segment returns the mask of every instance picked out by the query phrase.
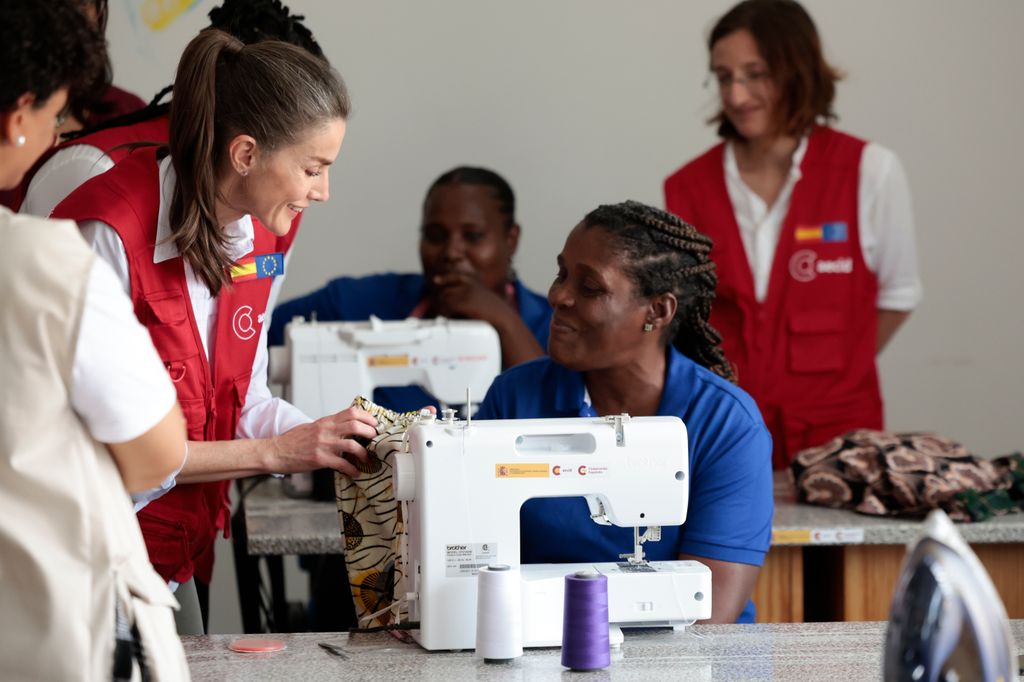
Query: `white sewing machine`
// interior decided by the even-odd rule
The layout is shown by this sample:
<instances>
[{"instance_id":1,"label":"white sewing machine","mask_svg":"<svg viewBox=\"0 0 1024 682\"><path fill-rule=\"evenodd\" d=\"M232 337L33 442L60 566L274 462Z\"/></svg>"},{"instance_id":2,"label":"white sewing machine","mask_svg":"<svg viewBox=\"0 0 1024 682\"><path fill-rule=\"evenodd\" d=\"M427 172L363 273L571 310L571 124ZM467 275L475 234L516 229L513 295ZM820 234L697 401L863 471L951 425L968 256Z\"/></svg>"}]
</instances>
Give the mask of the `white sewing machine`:
<instances>
[{"instance_id":1,"label":"white sewing machine","mask_svg":"<svg viewBox=\"0 0 1024 682\"><path fill-rule=\"evenodd\" d=\"M634 547L624 547L623 562L522 565L523 645L529 647L561 645L564 575L589 568L607 576L611 643L622 642L621 627L683 626L711 616L711 571L698 561L644 561L643 543L660 539L660 527L684 523L688 500L688 453L686 429L681 420L673 417L628 417L483 421L457 421L448 412L443 420L425 416L407 432L409 452L395 454L395 498L409 502L407 559L409 618L421 625L411 633L425 649L471 649L475 646L477 575L480 567L492 564L520 565L520 507L528 498L585 496L594 523L634 528Z\"/></svg>"},{"instance_id":2,"label":"white sewing machine","mask_svg":"<svg viewBox=\"0 0 1024 682\"><path fill-rule=\"evenodd\" d=\"M419 385L445 405L465 403L468 389L475 400L482 400L492 381L501 372L501 349L497 332L486 322L440 318L425 320L412 318L400 321L383 321L375 317L366 322L309 322L297 317L285 327L285 346L270 348L270 382L284 384L286 399L314 419L345 409L357 395L372 397L375 387Z\"/></svg>"}]
</instances>

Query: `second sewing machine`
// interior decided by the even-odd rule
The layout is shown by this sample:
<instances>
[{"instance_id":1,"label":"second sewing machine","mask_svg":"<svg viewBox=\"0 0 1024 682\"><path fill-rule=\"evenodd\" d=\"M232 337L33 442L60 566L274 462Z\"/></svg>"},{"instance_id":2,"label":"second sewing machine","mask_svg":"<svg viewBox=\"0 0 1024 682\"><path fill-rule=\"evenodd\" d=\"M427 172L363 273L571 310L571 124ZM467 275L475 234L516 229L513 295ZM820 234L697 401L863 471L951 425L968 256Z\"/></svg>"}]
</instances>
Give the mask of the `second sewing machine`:
<instances>
[{"instance_id":1,"label":"second sewing machine","mask_svg":"<svg viewBox=\"0 0 1024 682\"><path fill-rule=\"evenodd\" d=\"M285 397L310 418L319 418L347 408L358 394L371 399L376 388L398 386L419 385L444 405L464 405L468 391L473 400L482 400L492 381L501 372L501 350L497 332L486 321L441 319L385 321L372 316L367 322L319 322L296 318L285 328L285 346L271 348L270 381L285 386Z\"/></svg>"}]
</instances>

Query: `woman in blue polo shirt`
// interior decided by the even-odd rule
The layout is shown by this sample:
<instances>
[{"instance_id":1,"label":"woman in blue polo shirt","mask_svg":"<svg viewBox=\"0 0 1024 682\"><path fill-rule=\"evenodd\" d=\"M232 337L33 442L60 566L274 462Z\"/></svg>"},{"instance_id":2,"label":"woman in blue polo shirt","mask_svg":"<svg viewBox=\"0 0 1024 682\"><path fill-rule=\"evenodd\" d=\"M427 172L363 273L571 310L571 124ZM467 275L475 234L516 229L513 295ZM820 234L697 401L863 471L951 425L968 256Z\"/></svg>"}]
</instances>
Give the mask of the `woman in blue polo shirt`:
<instances>
[{"instance_id":1,"label":"woman in blue polo shirt","mask_svg":"<svg viewBox=\"0 0 1024 682\"><path fill-rule=\"evenodd\" d=\"M541 356L547 340L551 309L544 297L527 289L515 276L512 264L521 229L515 220L515 196L509 184L498 173L482 168L458 167L439 176L430 187L424 202L420 238L420 255L424 274L382 273L359 278L341 277L330 281L325 287L276 307L268 336L270 345L283 345L284 326L296 316L323 321L363 321L372 315L384 320L399 320L411 317L443 317L484 320L496 328L501 340L503 368ZM437 401L417 386L378 389L373 399L378 403L398 411L415 410Z\"/></svg>"},{"instance_id":2,"label":"woman in blue polo shirt","mask_svg":"<svg viewBox=\"0 0 1024 682\"><path fill-rule=\"evenodd\" d=\"M547 358L541 358L506 371L495 380L476 417L483 419L573 417L628 413L635 416L678 415L687 426L689 443L690 497L686 524L662 530L662 541L644 545L650 560L696 559L712 568L713 606L711 622L753 622L754 608L749 597L769 546L773 508L770 437L755 402L733 383L732 370L719 346L720 336L707 322L716 286L710 239L671 214L631 201L597 208L572 230L558 259L558 272L547 297L553 309ZM583 497L532 499L521 508L522 563L613 561L633 547L632 529L593 524Z\"/></svg>"}]
</instances>

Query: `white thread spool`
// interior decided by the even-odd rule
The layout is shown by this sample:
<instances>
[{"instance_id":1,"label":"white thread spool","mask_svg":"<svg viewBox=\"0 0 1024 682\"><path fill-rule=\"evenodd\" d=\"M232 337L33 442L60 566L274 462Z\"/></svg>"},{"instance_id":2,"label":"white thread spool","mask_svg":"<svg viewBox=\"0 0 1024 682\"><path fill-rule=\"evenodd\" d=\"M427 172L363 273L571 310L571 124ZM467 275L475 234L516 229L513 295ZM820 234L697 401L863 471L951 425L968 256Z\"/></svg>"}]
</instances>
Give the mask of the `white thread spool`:
<instances>
[{"instance_id":1,"label":"white thread spool","mask_svg":"<svg viewBox=\"0 0 1024 682\"><path fill-rule=\"evenodd\" d=\"M507 660L522 656L522 615L520 570L503 564L494 564L481 569L478 575L476 654L489 662Z\"/></svg>"}]
</instances>

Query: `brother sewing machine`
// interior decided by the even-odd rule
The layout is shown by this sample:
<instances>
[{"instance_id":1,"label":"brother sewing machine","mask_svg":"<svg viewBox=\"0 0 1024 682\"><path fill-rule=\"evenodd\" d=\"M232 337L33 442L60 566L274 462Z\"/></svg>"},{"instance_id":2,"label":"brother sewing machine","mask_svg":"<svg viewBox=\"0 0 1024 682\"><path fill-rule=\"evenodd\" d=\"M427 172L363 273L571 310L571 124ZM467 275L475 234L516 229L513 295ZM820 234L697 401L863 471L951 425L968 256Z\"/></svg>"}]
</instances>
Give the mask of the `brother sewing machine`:
<instances>
[{"instance_id":1,"label":"brother sewing machine","mask_svg":"<svg viewBox=\"0 0 1024 682\"><path fill-rule=\"evenodd\" d=\"M557 646L561 644L564 575L589 569L607 575L612 645L622 641L621 627L683 626L711 616L711 572L705 565L694 561L645 561L643 543L660 539L660 527L684 523L689 496L687 430L680 419L672 417L628 417L483 421L457 421L449 410L443 419L425 416L408 430L408 452L395 454L395 497L410 504L406 571L410 620L420 625L412 634L425 649L474 649L478 570L489 564L520 565L520 507L529 498L584 496L594 523L634 528L634 543L621 562L522 565L523 646Z\"/></svg>"},{"instance_id":2,"label":"brother sewing machine","mask_svg":"<svg viewBox=\"0 0 1024 682\"><path fill-rule=\"evenodd\" d=\"M316 322L295 318L285 328L285 346L271 348L270 381L285 385L285 397L308 416L318 418L346 408L357 395L372 396L375 388L386 386L420 385L444 405L463 404L469 391L478 400L482 399L494 378L501 372L501 350L497 332L488 324L482 321L445 319L385 321L372 317L366 322Z\"/></svg>"}]
</instances>

